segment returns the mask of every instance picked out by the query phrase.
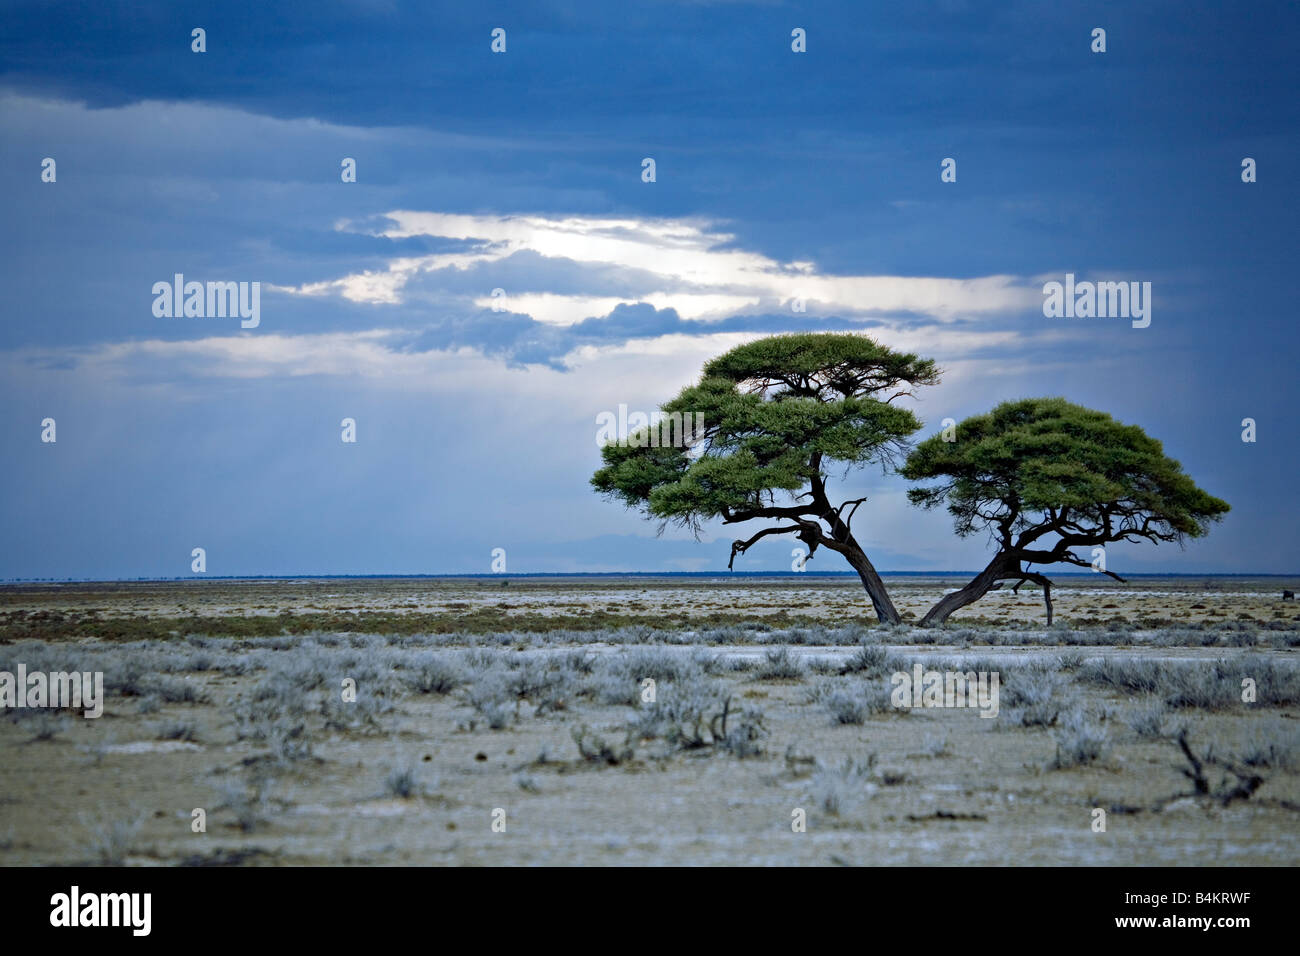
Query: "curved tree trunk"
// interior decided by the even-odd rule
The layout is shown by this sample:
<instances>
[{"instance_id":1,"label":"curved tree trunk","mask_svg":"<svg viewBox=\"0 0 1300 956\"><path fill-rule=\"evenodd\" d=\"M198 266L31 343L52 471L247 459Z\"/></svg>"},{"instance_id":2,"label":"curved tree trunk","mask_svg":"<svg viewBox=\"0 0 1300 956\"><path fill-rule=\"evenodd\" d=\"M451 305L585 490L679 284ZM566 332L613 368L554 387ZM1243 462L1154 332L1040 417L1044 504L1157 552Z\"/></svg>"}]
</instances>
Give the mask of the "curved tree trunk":
<instances>
[{"instance_id":1,"label":"curved tree trunk","mask_svg":"<svg viewBox=\"0 0 1300 956\"><path fill-rule=\"evenodd\" d=\"M969 583L957 591L943 596L926 614L920 622L920 626L927 627L944 623L951 614L963 607L975 602L995 586L999 580L1011 576L1021 576L1019 569L1019 562L1008 555L1000 553Z\"/></svg>"},{"instance_id":2,"label":"curved tree trunk","mask_svg":"<svg viewBox=\"0 0 1300 956\"><path fill-rule=\"evenodd\" d=\"M880 623L896 624L901 622L901 618L890 598L883 582L878 573L864 552L850 534L844 543L846 548L841 552L845 558L858 573L871 600Z\"/></svg>"},{"instance_id":3,"label":"curved tree trunk","mask_svg":"<svg viewBox=\"0 0 1300 956\"><path fill-rule=\"evenodd\" d=\"M1052 625L1054 610L1051 595L1051 580L1039 573L1021 569L1020 560L1011 554L999 553L979 575L964 587L941 598L921 620L920 626L927 627L943 624L953 612L976 601L995 587L999 581L1013 578L1018 579L1016 590L1027 580L1042 586L1048 626Z\"/></svg>"},{"instance_id":4,"label":"curved tree trunk","mask_svg":"<svg viewBox=\"0 0 1300 956\"><path fill-rule=\"evenodd\" d=\"M821 454L816 452L809 463L813 473L811 488L813 501L818 517L827 522L831 530L831 538L835 543L832 549L841 553L859 575L880 623L891 624L901 623L901 618L892 601L880 576L851 532L850 524L857 505L846 520L841 516L842 504L839 510L832 507L827 497L823 479L820 474Z\"/></svg>"}]
</instances>

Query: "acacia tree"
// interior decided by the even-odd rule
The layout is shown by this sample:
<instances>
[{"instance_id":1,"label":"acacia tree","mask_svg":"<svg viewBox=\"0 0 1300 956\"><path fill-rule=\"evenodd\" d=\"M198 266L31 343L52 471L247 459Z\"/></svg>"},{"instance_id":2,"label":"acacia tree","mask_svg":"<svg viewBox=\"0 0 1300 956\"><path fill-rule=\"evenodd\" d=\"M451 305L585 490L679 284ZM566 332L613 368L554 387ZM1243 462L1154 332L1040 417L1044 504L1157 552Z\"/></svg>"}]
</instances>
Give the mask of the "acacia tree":
<instances>
[{"instance_id":1,"label":"acacia tree","mask_svg":"<svg viewBox=\"0 0 1300 956\"><path fill-rule=\"evenodd\" d=\"M921 426L912 412L891 403L919 385L936 384L940 375L932 360L894 351L862 335L817 333L773 336L740 346L707 363L699 384L687 387L661 408L664 415L697 415L704 423L686 446L651 445L644 430L602 447L603 463L590 482L601 493L651 517L689 527L698 535L707 520L719 518L727 525L763 519L778 521L732 544L729 564L759 541L772 535L792 535L807 545L809 560L820 546L839 553L858 573L880 621L894 623L901 620L878 574L850 528L863 497L832 504L827 485L829 472L838 466L845 471L873 462L889 468L906 448L906 439Z\"/></svg>"},{"instance_id":2,"label":"acacia tree","mask_svg":"<svg viewBox=\"0 0 1300 956\"><path fill-rule=\"evenodd\" d=\"M939 479L939 483L909 490L911 503L927 509L946 504L961 538L986 531L998 550L988 566L960 590L944 596L921 620L923 626L942 623L949 615L1011 579L1017 589L1027 581L1042 585L1049 625L1053 616L1050 579L1028 566L1061 563L1089 567L1093 564L1075 551L1122 541L1178 542L1202 536L1230 507L1197 487L1178 462L1165 456L1160 442L1147 436L1140 427L1121 424L1106 414L1051 397L1001 403L989 414L969 418L956 426L954 442L940 434L919 443L898 472L910 480ZM1119 575L1105 570L1107 575L1123 582Z\"/></svg>"}]
</instances>

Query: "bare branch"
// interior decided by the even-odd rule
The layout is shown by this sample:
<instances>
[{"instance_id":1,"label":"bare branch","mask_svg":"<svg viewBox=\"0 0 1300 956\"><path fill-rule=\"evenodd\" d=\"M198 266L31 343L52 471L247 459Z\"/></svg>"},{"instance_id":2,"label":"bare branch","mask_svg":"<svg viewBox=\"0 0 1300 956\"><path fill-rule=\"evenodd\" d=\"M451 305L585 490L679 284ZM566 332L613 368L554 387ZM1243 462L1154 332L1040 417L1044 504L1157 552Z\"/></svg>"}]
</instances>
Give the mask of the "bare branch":
<instances>
[{"instance_id":1,"label":"bare branch","mask_svg":"<svg viewBox=\"0 0 1300 956\"><path fill-rule=\"evenodd\" d=\"M743 554L752 546L764 537L775 534L795 533L802 535L805 529L800 525L779 527L771 527L761 530L745 541L738 540L734 541L731 547L731 556L728 563L729 570L733 570L734 559L737 554Z\"/></svg>"}]
</instances>

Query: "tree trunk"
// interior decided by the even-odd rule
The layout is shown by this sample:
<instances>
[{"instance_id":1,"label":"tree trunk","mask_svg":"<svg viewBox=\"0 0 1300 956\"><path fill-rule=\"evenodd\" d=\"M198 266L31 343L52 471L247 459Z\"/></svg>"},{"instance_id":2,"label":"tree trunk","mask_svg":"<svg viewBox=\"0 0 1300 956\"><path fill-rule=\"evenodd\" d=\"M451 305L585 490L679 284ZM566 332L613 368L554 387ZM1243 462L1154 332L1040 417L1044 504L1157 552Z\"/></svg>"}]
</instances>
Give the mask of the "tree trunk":
<instances>
[{"instance_id":1,"label":"tree trunk","mask_svg":"<svg viewBox=\"0 0 1300 956\"><path fill-rule=\"evenodd\" d=\"M888 624L901 623L901 618L890 598L883 582L878 573L866 555L850 534L846 542L847 548L843 553L844 557L859 574L865 589L871 600L879 621Z\"/></svg>"},{"instance_id":2,"label":"tree trunk","mask_svg":"<svg viewBox=\"0 0 1300 956\"><path fill-rule=\"evenodd\" d=\"M944 596L928 611L921 621L919 626L928 627L943 624L952 613L976 601L986 594L1000 579L1019 574L1019 562L1008 555L1001 553L994 557L987 567L969 583L959 590Z\"/></svg>"},{"instance_id":3,"label":"tree trunk","mask_svg":"<svg viewBox=\"0 0 1300 956\"><path fill-rule=\"evenodd\" d=\"M1026 571L1023 578L1039 584L1043 588L1044 604L1045 602L1047 625L1050 627L1053 621L1054 610L1051 595L1051 581L1046 576L1033 572Z\"/></svg>"}]
</instances>

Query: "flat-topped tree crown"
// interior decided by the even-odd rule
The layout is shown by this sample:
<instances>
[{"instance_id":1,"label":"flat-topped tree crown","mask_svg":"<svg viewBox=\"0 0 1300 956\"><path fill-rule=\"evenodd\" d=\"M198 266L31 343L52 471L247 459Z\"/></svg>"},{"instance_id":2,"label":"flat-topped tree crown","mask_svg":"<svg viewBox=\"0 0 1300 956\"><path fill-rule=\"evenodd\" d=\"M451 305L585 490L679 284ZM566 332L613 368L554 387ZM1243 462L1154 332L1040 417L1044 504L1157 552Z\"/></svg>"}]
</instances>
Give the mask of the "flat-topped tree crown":
<instances>
[{"instance_id":1,"label":"flat-topped tree crown","mask_svg":"<svg viewBox=\"0 0 1300 956\"><path fill-rule=\"evenodd\" d=\"M776 398L791 397L815 398L822 401L848 397L876 397L883 392L891 392L886 401L910 392L910 386L938 384L939 373L933 361L894 351L865 336L847 333L807 333L773 336L740 346L709 362L704 369L705 378L719 378L735 384L742 391L755 392Z\"/></svg>"},{"instance_id":2,"label":"flat-topped tree crown","mask_svg":"<svg viewBox=\"0 0 1300 956\"><path fill-rule=\"evenodd\" d=\"M969 418L957 425L953 442L938 434L918 444L898 472L910 480L939 482L909 490L909 500L926 509L946 504L960 537L987 531L999 550L988 568L966 588L944 597L923 621L933 624L986 593L999 580L1035 581L1051 589L1043 575L1021 570L1021 564L1065 563L1091 568L1093 562L1073 549L1124 541L1178 542L1201 536L1230 509L1228 504L1200 489L1174 459L1165 456L1162 444L1138 427L1120 423L1107 414L1070 403L1062 398L1037 398L1003 403L987 414Z\"/></svg>"},{"instance_id":3,"label":"flat-topped tree crown","mask_svg":"<svg viewBox=\"0 0 1300 956\"><path fill-rule=\"evenodd\" d=\"M791 523L765 529L750 539L733 543L732 560L766 535L790 533L807 543L810 556L820 544L842 553L859 572L882 620L899 619L878 577L851 534L844 507L860 505L864 498L833 507L826 493L828 468L892 463L920 424L912 412L890 403L916 386L937 383L939 374L932 361L889 349L862 335L813 333L774 336L742 345L707 363L699 383L687 387L661 408L665 416L686 415L704 424L687 445L664 447L632 434L626 443L607 443L602 449L603 465L590 480L598 491L653 518L677 522L698 532L705 521L720 518L727 524L762 518L783 519Z\"/></svg>"}]
</instances>

